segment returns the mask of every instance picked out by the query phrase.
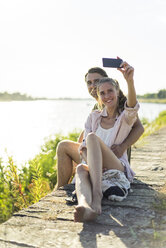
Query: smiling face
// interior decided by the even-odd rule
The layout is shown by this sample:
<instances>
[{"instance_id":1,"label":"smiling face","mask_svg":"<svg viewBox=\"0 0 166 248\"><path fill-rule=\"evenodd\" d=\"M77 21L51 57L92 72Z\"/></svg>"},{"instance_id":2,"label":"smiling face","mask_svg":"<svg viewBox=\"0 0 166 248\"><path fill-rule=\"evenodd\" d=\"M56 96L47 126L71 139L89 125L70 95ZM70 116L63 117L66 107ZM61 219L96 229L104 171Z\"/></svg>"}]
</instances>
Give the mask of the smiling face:
<instances>
[{"instance_id":1,"label":"smiling face","mask_svg":"<svg viewBox=\"0 0 166 248\"><path fill-rule=\"evenodd\" d=\"M103 76L98 73L88 73L86 77L86 81L89 94L97 100L98 99L97 90L97 84L102 77L103 79Z\"/></svg>"},{"instance_id":2,"label":"smiling face","mask_svg":"<svg viewBox=\"0 0 166 248\"><path fill-rule=\"evenodd\" d=\"M115 108L117 107L118 99L118 93L119 93L116 89L114 85L111 85L113 84L109 82L106 82L102 83L102 84L98 86L98 92L99 98L104 105L109 108Z\"/></svg>"}]
</instances>

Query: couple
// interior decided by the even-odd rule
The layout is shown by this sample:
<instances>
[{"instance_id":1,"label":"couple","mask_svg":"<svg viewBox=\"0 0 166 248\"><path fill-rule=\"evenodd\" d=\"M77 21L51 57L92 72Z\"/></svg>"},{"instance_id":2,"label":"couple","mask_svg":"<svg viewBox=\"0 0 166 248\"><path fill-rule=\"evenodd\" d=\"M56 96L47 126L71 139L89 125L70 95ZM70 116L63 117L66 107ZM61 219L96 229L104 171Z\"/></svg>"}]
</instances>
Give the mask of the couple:
<instances>
[{"instance_id":1,"label":"couple","mask_svg":"<svg viewBox=\"0 0 166 248\"><path fill-rule=\"evenodd\" d=\"M127 83L128 91L128 97L126 98L120 89L117 81L108 77L104 70L100 68L93 68L89 70L85 77L89 93L97 100L100 107L100 109L94 110L89 115L85 124L85 128L82 143L80 138L80 142L64 141L60 142L57 149L57 188L58 188L68 183L73 173L73 161L78 165L76 168L76 191L78 202L74 212L74 220L77 222L92 221L101 213L101 202L105 188L103 181L107 182L111 171L115 170L122 174L127 179L128 183L133 181L134 173L130 167L127 157L127 148L137 141L143 132L143 127L137 116L137 112L139 108L136 98L136 94L134 84L134 68L130 66L127 62L122 62L121 67L117 69L122 73Z\"/></svg>"}]
</instances>

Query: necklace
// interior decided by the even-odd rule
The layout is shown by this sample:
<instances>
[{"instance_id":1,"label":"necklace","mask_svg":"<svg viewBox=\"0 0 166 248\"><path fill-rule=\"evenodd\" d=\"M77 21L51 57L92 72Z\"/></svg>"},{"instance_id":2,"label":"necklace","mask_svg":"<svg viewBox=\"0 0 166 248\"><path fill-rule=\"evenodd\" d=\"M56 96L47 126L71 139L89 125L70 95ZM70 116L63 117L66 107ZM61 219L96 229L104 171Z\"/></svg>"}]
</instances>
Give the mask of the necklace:
<instances>
[{"instance_id":1,"label":"necklace","mask_svg":"<svg viewBox=\"0 0 166 248\"><path fill-rule=\"evenodd\" d=\"M106 118L109 120L115 120L116 121L117 120L117 116L115 117L111 117L107 116Z\"/></svg>"}]
</instances>

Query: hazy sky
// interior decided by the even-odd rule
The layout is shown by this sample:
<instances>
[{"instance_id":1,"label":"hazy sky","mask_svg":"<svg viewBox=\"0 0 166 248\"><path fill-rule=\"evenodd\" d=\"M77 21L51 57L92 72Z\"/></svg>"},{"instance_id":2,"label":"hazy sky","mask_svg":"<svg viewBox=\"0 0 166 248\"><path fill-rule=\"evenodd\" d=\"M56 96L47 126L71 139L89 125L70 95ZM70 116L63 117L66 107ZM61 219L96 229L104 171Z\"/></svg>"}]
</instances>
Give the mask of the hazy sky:
<instances>
[{"instance_id":1,"label":"hazy sky","mask_svg":"<svg viewBox=\"0 0 166 248\"><path fill-rule=\"evenodd\" d=\"M84 75L89 68L94 66L98 66L102 67L102 57L114 57L119 56L135 67L135 82L137 93L142 94L149 92L157 92L159 89L166 88L166 78L165 74L166 56L166 0L66 0L0 0L0 92L7 91L12 93L17 91L37 97L89 97L84 80ZM116 78L120 81L121 88L126 92L126 84L119 72L115 69L108 69L106 70L111 77Z\"/></svg>"}]
</instances>

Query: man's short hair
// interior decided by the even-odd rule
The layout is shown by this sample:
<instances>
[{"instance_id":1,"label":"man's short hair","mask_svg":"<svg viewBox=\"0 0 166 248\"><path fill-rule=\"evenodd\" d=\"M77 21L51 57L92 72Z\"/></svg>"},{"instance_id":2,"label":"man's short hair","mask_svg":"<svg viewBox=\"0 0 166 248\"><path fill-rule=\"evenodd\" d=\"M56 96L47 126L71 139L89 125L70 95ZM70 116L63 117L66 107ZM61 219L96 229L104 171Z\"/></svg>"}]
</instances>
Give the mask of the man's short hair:
<instances>
[{"instance_id":1,"label":"man's short hair","mask_svg":"<svg viewBox=\"0 0 166 248\"><path fill-rule=\"evenodd\" d=\"M86 76L90 73L97 73L104 77L108 77L107 73L106 72L106 71L99 67L93 67L92 69L91 67L85 75L85 82L86 80Z\"/></svg>"}]
</instances>

